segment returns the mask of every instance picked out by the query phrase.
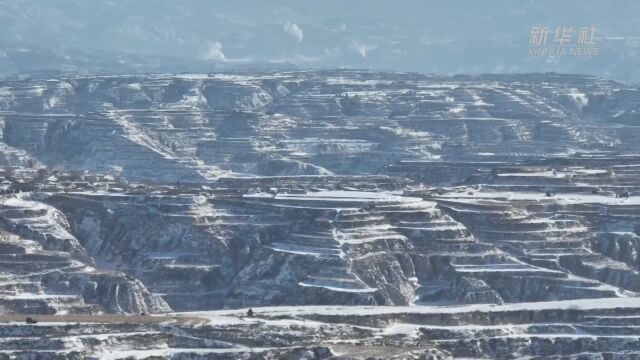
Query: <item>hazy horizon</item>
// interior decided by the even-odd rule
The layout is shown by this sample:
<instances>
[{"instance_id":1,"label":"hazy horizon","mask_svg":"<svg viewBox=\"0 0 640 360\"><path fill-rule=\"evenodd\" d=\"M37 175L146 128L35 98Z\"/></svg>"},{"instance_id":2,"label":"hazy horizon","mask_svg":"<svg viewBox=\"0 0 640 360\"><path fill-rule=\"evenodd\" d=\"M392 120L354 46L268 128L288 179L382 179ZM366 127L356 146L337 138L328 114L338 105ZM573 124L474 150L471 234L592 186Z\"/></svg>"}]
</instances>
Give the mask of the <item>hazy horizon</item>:
<instances>
[{"instance_id":1,"label":"hazy horizon","mask_svg":"<svg viewBox=\"0 0 640 360\"><path fill-rule=\"evenodd\" d=\"M548 1L511 2L498 0L479 3L406 1L402 3L352 1L346 4L335 0L306 4L290 1L271 1L243 0L231 4L218 1L190 0L180 2L143 0L134 2L123 0L85 2L78 0L36 1L16 0L0 0L0 74L6 75L44 71L96 72L103 73L202 72L253 69L318 69L341 68L413 72L448 75L459 74L554 72L589 74L622 81L640 81L640 73L637 69L640 45L640 3L620 1L616 7L596 1L570 1L559 3ZM555 46L555 28L572 28L572 40L576 39L581 28L593 28L598 54L532 55L529 50L531 32L536 26L549 28L548 42Z\"/></svg>"}]
</instances>

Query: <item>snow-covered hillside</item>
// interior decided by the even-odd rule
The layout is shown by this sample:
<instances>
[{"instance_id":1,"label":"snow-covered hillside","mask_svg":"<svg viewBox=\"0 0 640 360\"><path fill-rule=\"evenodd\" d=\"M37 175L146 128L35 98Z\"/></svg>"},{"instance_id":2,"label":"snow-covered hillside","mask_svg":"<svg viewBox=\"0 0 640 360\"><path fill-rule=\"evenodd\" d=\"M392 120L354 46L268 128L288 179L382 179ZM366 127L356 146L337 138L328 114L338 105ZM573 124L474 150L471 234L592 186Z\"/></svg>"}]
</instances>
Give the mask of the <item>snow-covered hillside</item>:
<instances>
[{"instance_id":1,"label":"snow-covered hillside","mask_svg":"<svg viewBox=\"0 0 640 360\"><path fill-rule=\"evenodd\" d=\"M640 90L635 86L587 76L546 74L463 76L448 77L346 70L248 73L108 76L7 80L0 83L0 306L5 322L33 315L46 323L38 325L0 324L0 356L31 350L49 354L107 357L244 358L327 358L332 357L461 358L623 358L639 355L640 227ZM257 309L254 319L241 316L249 306Z\"/></svg>"}]
</instances>

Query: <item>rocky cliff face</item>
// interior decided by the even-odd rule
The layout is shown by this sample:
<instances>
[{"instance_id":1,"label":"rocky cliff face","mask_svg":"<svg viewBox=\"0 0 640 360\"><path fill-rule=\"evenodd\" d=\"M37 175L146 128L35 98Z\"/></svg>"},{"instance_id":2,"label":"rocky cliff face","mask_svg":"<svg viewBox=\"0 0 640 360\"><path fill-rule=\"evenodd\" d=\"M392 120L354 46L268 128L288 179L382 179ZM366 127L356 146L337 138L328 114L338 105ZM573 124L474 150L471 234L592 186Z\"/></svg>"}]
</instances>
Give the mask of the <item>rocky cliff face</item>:
<instances>
[{"instance_id":1,"label":"rocky cliff face","mask_svg":"<svg viewBox=\"0 0 640 360\"><path fill-rule=\"evenodd\" d=\"M140 281L118 271L97 269L93 259L75 237L69 233L69 226L64 215L54 208L40 202L29 200L27 195L7 195L0 201L0 222L5 230L1 235L2 241L3 275L2 298L0 302L4 312L14 313L43 314L122 312L128 313L151 312L161 312L170 310L164 300L150 293Z\"/></svg>"},{"instance_id":2,"label":"rocky cliff face","mask_svg":"<svg viewBox=\"0 0 640 360\"><path fill-rule=\"evenodd\" d=\"M0 256L3 269L0 304L6 313L49 314L160 313L171 311L204 311L255 306L357 305L366 307L415 305L416 309L433 309L433 305L498 306L543 302L566 324L553 329L562 335L577 322L584 333L600 335L615 329L596 329L593 321L553 307L553 301L581 302L600 298L607 316L618 316L607 304L634 300L640 291L639 244L640 219L639 90L634 86L578 75L457 76L445 77L359 71L313 71L247 74L114 76L0 81L0 161L4 166L0 183ZM416 332L396 329L401 343L417 338L442 339L429 348L443 350L438 356L546 356L604 351L604 346L584 340L581 346L550 345L539 339L524 343L491 327L516 321L503 316L481 320L483 329L442 329L432 323ZM552 328L532 323L517 325L519 340ZM484 339L489 333L494 342L446 342L466 335ZM614 344L624 350L632 344L622 339ZM463 317L458 327L475 322Z\"/></svg>"}]
</instances>

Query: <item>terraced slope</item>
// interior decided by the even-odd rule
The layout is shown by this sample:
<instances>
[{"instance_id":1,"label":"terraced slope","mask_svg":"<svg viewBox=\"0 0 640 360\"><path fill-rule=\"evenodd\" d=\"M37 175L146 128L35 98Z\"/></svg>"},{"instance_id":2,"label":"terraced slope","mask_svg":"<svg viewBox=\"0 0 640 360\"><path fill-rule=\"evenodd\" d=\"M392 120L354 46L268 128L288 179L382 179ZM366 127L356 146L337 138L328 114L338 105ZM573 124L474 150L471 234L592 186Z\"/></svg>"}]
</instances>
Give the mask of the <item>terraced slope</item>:
<instances>
[{"instance_id":1,"label":"terraced slope","mask_svg":"<svg viewBox=\"0 0 640 360\"><path fill-rule=\"evenodd\" d=\"M636 148L637 128L634 123L638 108L638 89L632 86L579 75L460 76L451 78L399 73L378 73L355 71L321 71L248 74L120 76L66 78L39 80L3 81L0 93L4 143L29 152L48 164L108 173L118 166L129 179L161 181L206 181L230 174L279 175L346 174L377 174L390 165L389 171L405 173L415 172L423 161L490 162L510 162L595 151L631 151ZM431 177L430 182L456 182L463 174L442 173Z\"/></svg>"},{"instance_id":2,"label":"terraced slope","mask_svg":"<svg viewBox=\"0 0 640 360\"><path fill-rule=\"evenodd\" d=\"M2 354L15 355L26 345L41 353L75 356L102 356L108 343L118 345L118 356L206 357L325 358L332 356L418 358L625 358L638 356L635 316L640 303L640 93L637 86L581 75L536 74L438 77L418 74L328 71L30 78L0 81L0 295L0 309L5 315L54 315L53 320L79 314L98 316L157 313L150 323L131 317L133 324L110 323L88 329L49 324L27 327L12 324L2 328ZM211 319L211 323L174 323L168 312ZM256 309L257 318L239 319L249 306ZM53 334L51 341L36 340L44 333Z\"/></svg>"}]
</instances>

